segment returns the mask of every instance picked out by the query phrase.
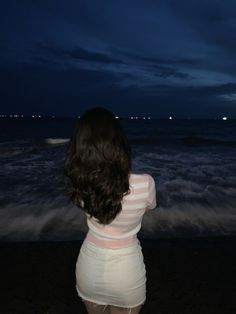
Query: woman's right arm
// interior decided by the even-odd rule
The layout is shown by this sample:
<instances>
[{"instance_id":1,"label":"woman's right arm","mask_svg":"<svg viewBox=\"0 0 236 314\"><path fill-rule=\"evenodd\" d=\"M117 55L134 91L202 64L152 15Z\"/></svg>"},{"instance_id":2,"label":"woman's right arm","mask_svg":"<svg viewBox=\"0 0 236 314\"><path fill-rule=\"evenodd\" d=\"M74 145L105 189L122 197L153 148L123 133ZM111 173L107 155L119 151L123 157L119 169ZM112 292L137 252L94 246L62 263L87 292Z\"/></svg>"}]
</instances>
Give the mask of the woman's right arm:
<instances>
[{"instance_id":1,"label":"woman's right arm","mask_svg":"<svg viewBox=\"0 0 236 314\"><path fill-rule=\"evenodd\" d=\"M148 196L147 200L146 211L149 210L156 208L157 204L156 203L156 192L155 181L152 176L148 174Z\"/></svg>"}]
</instances>

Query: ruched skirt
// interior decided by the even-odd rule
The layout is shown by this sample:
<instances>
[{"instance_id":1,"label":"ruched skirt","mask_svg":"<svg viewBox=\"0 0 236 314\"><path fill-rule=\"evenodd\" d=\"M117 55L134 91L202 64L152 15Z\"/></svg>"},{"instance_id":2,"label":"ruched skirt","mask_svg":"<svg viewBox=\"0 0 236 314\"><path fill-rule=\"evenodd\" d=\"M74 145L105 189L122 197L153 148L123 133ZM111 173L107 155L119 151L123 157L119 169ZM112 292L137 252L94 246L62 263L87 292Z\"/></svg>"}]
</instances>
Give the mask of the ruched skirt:
<instances>
[{"instance_id":1,"label":"ruched skirt","mask_svg":"<svg viewBox=\"0 0 236 314\"><path fill-rule=\"evenodd\" d=\"M133 245L129 247L115 249L98 247L92 243L85 239L81 247L76 263L75 276L76 274L76 289L79 296L84 300L90 301L102 305L112 305L122 307L129 308L144 304L146 297L146 270L143 257L142 249L139 240Z\"/></svg>"}]
</instances>

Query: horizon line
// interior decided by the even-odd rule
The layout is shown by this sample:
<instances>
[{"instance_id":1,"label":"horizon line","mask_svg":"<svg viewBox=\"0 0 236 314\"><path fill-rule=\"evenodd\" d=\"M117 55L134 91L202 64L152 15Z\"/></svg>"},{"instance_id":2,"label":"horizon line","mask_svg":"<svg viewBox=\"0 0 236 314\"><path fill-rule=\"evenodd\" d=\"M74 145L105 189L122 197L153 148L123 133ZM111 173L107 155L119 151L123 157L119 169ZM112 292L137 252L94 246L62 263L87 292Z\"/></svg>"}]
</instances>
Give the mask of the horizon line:
<instances>
[{"instance_id":1,"label":"horizon line","mask_svg":"<svg viewBox=\"0 0 236 314\"><path fill-rule=\"evenodd\" d=\"M139 116L135 115L137 116L115 116L120 119L140 120L162 119L172 120L185 119L203 119L214 120L218 119L223 120L235 120L236 118L236 117L223 116L213 117L176 117L172 116L164 117L153 117L149 115L150 116ZM78 119L81 117L79 116L65 116L53 114L49 115L35 114L26 114L28 115L22 114L0 114L0 118L32 118L36 119L49 118L63 118L74 119ZM227 119L222 119L225 118Z\"/></svg>"}]
</instances>

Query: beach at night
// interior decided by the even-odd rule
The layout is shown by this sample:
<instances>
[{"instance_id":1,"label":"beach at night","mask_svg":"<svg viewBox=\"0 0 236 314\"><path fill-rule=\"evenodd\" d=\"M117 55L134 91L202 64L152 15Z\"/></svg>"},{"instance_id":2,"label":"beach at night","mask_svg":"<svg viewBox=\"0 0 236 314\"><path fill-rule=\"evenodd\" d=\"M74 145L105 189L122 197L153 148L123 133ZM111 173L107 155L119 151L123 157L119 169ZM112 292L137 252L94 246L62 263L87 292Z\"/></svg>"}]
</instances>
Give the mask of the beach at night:
<instances>
[{"instance_id":1,"label":"beach at night","mask_svg":"<svg viewBox=\"0 0 236 314\"><path fill-rule=\"evenodd\" d=\"M146 300L141 313L205 314L232 313L236 312L236 277L234 268L236 263L235 212L235 144L234 140L235 124L234 120L226 121L201 120L202 129L199 128L199 121L177 120L170 121L166 120L133 121L121 120L126 129L133 148L133 173L152 173L156 181L157 207L144 215L141 229L138 235L142 246L147 275L147 291ZM2 194L0 229L1 243L1 291L0 314L7 314L69 314L86 313L84 304L78 296L75 287L75 264L83 240L88 230L85 213L69 200L63 185L63 165L67 145L66 140L76 119L44 119L36 120L23 118L22 120L7 119L2 122L3 127L10 130L6 135L2 134L0 147L2 164L0 181ZM196 135L190 138L191 133Z\"/></svg>"},{"instance_id":2,"label":"beach at night","mask_svg":"<svg viewBox=\"0 0 236 314\"><path fill-rule=\"evenodd\" d=\"M2 1L0 13L0 193L0 285L1 289L0 314L87 314L85 304L77 294L76 279L87 297L97 303L108 303L112 300L118 306L132 307L144 299L146 289L146 300L140 314L236 314L236 44L236 1L157 0L41 1ZM91 243L83 246L83 255L76 264L82 243L88 234ZM111 249L120 249L117 259L105 259L114 253ZM139 246L131 247L139 238L144 260ZM117 314L114 307L111 314Z\"/></svg>"}]
</instances>

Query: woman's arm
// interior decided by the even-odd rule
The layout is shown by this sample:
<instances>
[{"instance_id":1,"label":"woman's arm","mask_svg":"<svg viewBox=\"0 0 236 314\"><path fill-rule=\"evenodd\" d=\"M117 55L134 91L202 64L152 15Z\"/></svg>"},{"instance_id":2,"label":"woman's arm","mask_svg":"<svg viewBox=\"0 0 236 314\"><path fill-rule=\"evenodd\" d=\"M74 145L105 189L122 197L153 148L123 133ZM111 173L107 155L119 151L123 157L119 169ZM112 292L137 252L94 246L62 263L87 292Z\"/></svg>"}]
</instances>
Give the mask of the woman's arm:
<instances>
[{"instance_id":1,"label":"woman's arm","mask_svg":"<svg viewBox=\"0 0 236 314\"><path fill-rule=\"evenodd\" d=\"M148 194L146 210L150 210L156 208L157 204L156 203L156 192L155 181L152 176L148 174Z\"/></svg>"}]
</instances>

